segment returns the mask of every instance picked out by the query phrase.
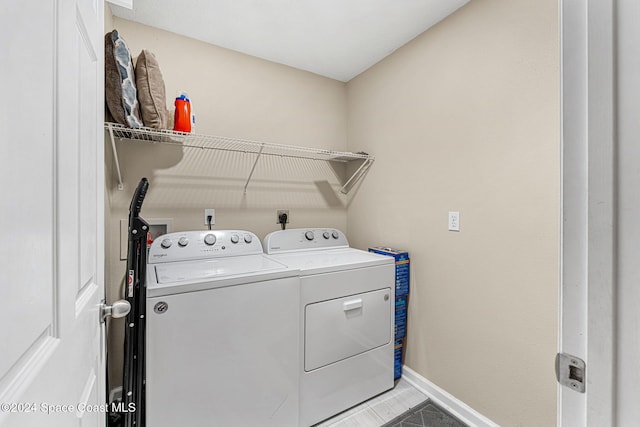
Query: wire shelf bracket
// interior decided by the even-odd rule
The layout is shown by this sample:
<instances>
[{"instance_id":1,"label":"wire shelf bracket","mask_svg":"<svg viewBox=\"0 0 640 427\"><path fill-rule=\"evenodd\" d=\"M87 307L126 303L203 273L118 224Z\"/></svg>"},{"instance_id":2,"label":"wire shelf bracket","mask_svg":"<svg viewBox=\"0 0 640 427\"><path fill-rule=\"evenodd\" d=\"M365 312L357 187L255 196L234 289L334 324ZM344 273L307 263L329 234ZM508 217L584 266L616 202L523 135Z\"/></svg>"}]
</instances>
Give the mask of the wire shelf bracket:
<instances>
[{"instance_id":1,"label":"wire shelf bracket","mask_svg":"<svg viewBox=\"0 0 640 427\"><path fill-rule=\"evenodd\" d=\"M121 192L124 188L121 171L115 142L113 128L112 126L107 126L109 133L112 147L118 180L118 185L117 187Z\"/></svg>"},{"instance_id":2,"label":"wire shelf bracket","mask_svg":"<svg viewBox=\"0 0 640 427\"><path fill-rule=\"evenodd\" d=\"M264 149L264 145L263 145L257 155L250 172L246 182L244 186L244 194L248 193L247 192L247 187L252 177L258 162L262 153Z\"/></svg>"},{"instance_id":3,"label":"wire shelf bracket","mask_svg":"<svg viewBox=\"0 0 640 427\"><path fill-rule=\"evenodd\" d=\"M354 161L362 161L362 163L346 181L340 189L341 193L346 194L365 176L367 171L376 159L367 153L355 153L263 142L208 135L195 134L147 128L134 129L115 123L106 122L105 126L110 138L118 182L117 189L124 190L123 178L115 141L116 139L157 144L175 145L187 148L192 148L216 150L249 154L255 154L256 156L244 186L245 195L259 160L263 156L273 156L346 163Z\"/></svg>"}]
</instances>

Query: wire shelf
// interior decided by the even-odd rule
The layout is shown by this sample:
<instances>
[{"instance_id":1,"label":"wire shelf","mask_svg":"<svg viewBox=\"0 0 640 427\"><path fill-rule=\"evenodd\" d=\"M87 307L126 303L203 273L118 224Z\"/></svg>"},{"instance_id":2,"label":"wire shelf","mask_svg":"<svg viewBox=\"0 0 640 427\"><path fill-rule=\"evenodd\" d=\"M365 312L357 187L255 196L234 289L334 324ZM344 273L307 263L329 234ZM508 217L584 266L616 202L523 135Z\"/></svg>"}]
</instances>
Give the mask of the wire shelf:
<instances>
[{"instance_id":1,"label":"wire shelf","mask_svg":"<svg viewBox=\"0 0 640 427\"><path fill-rule=\"evenodd\" d=\"M118 188L123 189L121 173L115 143L115 138L139 142L156 143L181 146L187 148L224 151L251 154L255 154L256 158L245 186L245 192L259 159L263 155L347 163L356 160L363 160L362 164L341 188L341 192L346 193L355 184L374 161L374 157L364 152L355 153L304 147L216 136L146 128L133 129L119 124L106 122L104 127L110 134L119 183Z\"/></svg>"}]
</instances>

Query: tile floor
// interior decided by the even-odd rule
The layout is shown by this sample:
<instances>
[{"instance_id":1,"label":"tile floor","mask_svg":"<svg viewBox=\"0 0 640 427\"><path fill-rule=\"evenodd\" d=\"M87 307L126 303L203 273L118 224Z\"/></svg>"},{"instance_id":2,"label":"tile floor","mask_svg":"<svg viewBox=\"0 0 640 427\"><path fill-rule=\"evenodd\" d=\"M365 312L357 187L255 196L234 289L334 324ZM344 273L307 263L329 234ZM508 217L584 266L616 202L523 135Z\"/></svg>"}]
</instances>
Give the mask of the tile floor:
<instances>
[{"instance_id":1,"label":"tile floor","mask_svg":"<svg viewBox=\"0 0 640 427\"><path fill-rule=\"evenodd\" d=\"M468 426L437 405L430 400L428 400L411 409L409 412L401 415L383 426L381 427L466 427Z\"/></svg>"},{"instance_id":2,"label":"tile floor","mask_svg":"<svg viewBox=\"0 0 640 427\"><path fill-rule=\"evenodd\" d=\"M313 427L379 427L399 416L411 408L427 400L427 396L415 388L401 377L394 388L359 405L336 416L318 424Z\"/></svg>"}]
</instances>

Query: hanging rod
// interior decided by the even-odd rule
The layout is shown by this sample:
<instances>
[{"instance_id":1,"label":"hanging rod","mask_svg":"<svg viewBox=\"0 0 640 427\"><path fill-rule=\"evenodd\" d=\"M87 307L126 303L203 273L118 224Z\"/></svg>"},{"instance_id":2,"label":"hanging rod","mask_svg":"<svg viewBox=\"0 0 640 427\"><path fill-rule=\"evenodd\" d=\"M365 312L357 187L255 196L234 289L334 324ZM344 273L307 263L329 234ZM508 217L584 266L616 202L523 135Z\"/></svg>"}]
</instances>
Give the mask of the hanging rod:
<instances>
[{"instance_id":1,"label":"hanging rod","mask_svg":"<svg viewBox=\"0 0 640 427\"><path fill-rule=\"evenodd\" d=\"M113 150L115 164L118 177L118 189L123 190L123 181L115 143L115 139L172 145L190 148L217 150L250 154L255 154L256 158L244 187L245 191L251 179L260 156L274 156L345 163L360 160L364 162L346 181L339 191L346 194L361 178L374 161L374 157L366 153L355 153L271 143L224 137L145 128L132 129L119 124L106 122L104 127L109 133Z\"/></svg>"}]
</instances>

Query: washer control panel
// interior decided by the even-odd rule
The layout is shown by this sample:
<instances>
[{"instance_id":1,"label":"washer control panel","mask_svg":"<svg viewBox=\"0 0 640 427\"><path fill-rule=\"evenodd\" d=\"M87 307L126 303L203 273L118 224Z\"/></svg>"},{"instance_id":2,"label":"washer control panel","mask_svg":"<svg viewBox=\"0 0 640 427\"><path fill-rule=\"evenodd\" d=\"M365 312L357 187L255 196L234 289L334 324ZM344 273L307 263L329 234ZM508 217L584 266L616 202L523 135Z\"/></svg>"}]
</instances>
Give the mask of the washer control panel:
<instances>
[{"instance_id":1,"label":"washer control panel","mask_svg":"<svg viewBox=\"0 0 640 427\"><path fill-rule=\"evenodd\" d=\"M321 249L344 248L349 246L346 236L340 231L336 229L316 228L311 228L307 229L292 229L276 231L267 235L263 241L263 248L266 254L270 254L295 251Z\"/></svg>"},{"instance_id":2,"label":"washer control panel","mask_svg":"<svg viewBox=\"0 0 640 427\"><path fill-rule=\"evenodd\" d=\"M152 244L149 251L148 263L157 263L220 257L263 253L260 241L254 233L242 230L213 230L211 231L188 231L171 233L158 237Z\"/></svg>"}]
</instances>

